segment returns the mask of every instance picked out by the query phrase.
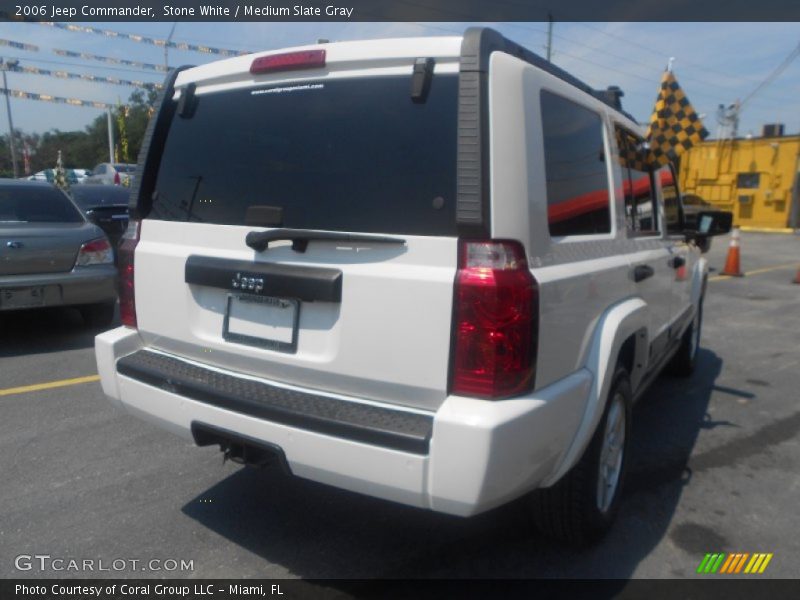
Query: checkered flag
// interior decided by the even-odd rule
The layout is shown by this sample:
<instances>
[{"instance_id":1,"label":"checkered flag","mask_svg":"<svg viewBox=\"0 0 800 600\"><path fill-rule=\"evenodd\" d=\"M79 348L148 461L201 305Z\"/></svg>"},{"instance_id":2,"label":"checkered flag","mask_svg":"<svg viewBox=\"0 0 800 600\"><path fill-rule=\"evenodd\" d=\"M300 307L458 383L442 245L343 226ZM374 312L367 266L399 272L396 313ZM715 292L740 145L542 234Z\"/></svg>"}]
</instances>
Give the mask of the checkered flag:
<instances>
[{"instance_id":1,"label":"checkered flag","mask_svg":"<svg viewBox=\"0 0 800 600\"><path fill-rule=\"evenodd\" d=\"M616 141L619 152L619 162L622 167L626 169L630 168L639 171L645 171L649 170L651 159L646 144L639 142L636 138L625 133L620 128L615 128Z\"/></svg>"},{"instance_id":2,"label":"checkered flag","mask_svg":"<svg viewBox=\"0 0 800 600\"><path fill-rule=\"evenodd\" d=\"M709 135L678 83L672 71L668 70L663 75L660 89L653 112L650 119L647 138L650 146L649 161L654 165L665 165L677 159L680 154Z\"/></svg>"}]
</instances>

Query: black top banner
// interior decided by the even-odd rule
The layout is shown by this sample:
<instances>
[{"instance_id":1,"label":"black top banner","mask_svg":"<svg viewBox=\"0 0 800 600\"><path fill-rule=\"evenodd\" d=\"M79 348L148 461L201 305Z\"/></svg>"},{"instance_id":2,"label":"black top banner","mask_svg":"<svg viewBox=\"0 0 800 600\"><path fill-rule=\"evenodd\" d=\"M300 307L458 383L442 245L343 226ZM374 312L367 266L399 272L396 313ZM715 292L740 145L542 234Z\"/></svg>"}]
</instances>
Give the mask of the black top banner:
<instances>
[{"instance_id":1,"label":"black top banner","mask_svg":"<svg viewBox=\"0 0 800 600\"><path fill-rule=\"evenodd\" d=\"M659 21L741 21L787 22L800 20L800 3L795 0L730 0L722 2L715 0L495 0L202 0L24 0L12 1L0 0L0 19L75 22L100 21L220 21L237 22L340 21L414 21L441 22L546 21L551 18L557 21L615 21L636 22Z\"/></svg>"}]
</instances>

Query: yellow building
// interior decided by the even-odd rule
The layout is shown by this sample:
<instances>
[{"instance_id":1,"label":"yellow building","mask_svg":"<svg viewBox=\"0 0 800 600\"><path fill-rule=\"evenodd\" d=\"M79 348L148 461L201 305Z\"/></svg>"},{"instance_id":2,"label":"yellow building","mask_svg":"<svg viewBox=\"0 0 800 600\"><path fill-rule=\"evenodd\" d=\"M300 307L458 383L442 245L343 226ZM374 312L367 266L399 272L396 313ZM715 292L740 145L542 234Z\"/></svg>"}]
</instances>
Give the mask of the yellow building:
<instances>
[{"instance_id":1,"label":"yellow building","mask_svg":"<svg viewBox=\"0 0 800 600\"><path fill-rule=\"evenodd\" d=\"M693 194L723 210L733 212L735 226L774 229L795 228L800 227L800 136L780 136L747 139L717 140L703 142L692 148L681 157L680 176L681 188L685 194Z\"/></svg>"}]
</instances>

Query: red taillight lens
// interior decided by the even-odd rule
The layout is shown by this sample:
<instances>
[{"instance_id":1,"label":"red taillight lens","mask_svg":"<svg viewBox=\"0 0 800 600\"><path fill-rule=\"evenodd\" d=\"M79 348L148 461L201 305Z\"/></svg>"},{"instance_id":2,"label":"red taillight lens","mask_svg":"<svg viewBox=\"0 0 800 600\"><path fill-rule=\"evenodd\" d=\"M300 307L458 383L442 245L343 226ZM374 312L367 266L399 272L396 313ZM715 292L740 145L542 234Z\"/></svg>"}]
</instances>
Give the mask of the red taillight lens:
<instances>
[{"instance_id":1,"label":"red taillight lens","mask_svg":"<svg viewBox=\"0 0 800 600\"><path fill-rule=\"evenodd\" d=\"M116 185L120 185L121 181L120 174L117 172L115 172L114 177L114 184Z\"/></svg>"},{"instance_id":2,"label":"red taillight lens","mask_svg":"<svg viewBox=\"0 0 800 600\"><path fill-rule=\"evenodd\" d=\"M252 63L250 69L250 74L261 74L271 72L317 68L326 66L326 53L324 49L293 52L256 58Z\"/></svg>"},{"instance_id":3,"label":"red taillight lens","mask_svg":"<svg viewBox=\"0 0 800 600\"><path fill-rule=\"evenodd\" d=\"M459 249L459 268L456 279L455 302L455 340L453 364L452 392L456 394L494 399L505 398L524 393L533 388L538 337L538 285L528 268L523 248L517 241L461 241Z\"/></svg>"},{"instance_id":4,"label":"red taillight lens","mask_svg":"<svg viewBox=\"0 0 800 600\"><path fill-rule=\"evenodd\" d=\"M134 263L135 249L139 239L139 221L131 220L127 230L121 240L118 251L119 289L120 315L122 324L132 328L137 328L137 321L135 303L134 270Z\"/></svg>"},{"instance_id":5,"label":"red taillight lens","mask_svg":"<svg viewBox=\"0 0 800 600\"><path fill-rule=\"evenodd\" d=\"M113 252L109 241L105 238L99 238L85 243L81 247L77 256L76 261L76 266L87 266L103 264L113 264Z\"/></svg>"}]
</instances>

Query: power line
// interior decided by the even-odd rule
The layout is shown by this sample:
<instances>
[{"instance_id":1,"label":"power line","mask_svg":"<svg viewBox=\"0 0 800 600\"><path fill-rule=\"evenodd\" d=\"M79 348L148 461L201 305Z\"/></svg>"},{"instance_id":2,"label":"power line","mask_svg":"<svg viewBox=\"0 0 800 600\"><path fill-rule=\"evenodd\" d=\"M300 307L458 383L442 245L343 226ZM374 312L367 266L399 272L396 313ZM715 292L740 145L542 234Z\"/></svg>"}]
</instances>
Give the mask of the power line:
<instances>
[{"instance_id":1,"label":"power line","mask_svg":"<svg viewBox=\"0 0 800 600\"><path fill-rule=\"evenodd\" d=\"M648 64L640 61L634 60L628 56L622 56L609 51L603 48L599 48L567 37L563 35L555 34L553 36L579 46L584 47L611 57L626 61L626 63L639 66L646 69L650 72L660 68L656 65ZM707 68L697 67L685 60L681 59L681 63L711 73L728 77L734 76ZM708 81L701 80L684 74L681 78L684 81L694 82L703 85L708 85ZM716 83L717 87L722 87L730 89L739 89L739 85L733 84L722 84ZM631 41L627 42L636 47L647 48L644 46ZM648 48L649 51L657 55L663 60L663 55ZM785 102L785 98L771 98L775 101ZM611 37L625 41L625 38L608 34ZM705 95L711 99L711 95L700 92L695 95ZM603 31L594 27L590 27L590 29L603 33ZM719 100L719 96L714 96L716 102Z\"/></svg>"},{"instance_id":2,"label":"power line","mask_svg":"<svg viewBox=\"0 0 800 600\"><path fill-rule=\"evenodd\" d=\"M572 44L590 49L601 56L614 58L625 62L626 65L634 65L646 69L653 74L662 72L657 66L634 60L627 56L623 56L570 38L561 34L553 33L553 37L560 39ZM609 66L593 60L564 51L558 50L559 55L592 65L610 72L614 72L652 84L655 91L659 83L657 78L645 76L629 71ZM456 30L420 22L414 22L414 24L424 28L438 30L450 33L464 34L462 30ZM716 104L720 99L719 95L694 89L691 96L705 98L712 101ZM505 26L513 27L538 34L546 35L547 31L517 23L509 23ZM647 47L611 34L607 36L625 41L634 46L640 47L662 58L661 54ZM684 80L702 84L708 83L685 75ZM772 102L785 102L785 98L761 97ZM628 95L645 96L644 92L631 92L627 90ZM605 34L603 30L593 27L589 28ZM724 74L708 69L704 70L718 74Z\"/></svg>"},{"instance_id":3,"label":"power line","mask_svg":"<svg viewBox=\"0 0 800 600\"><path fill-rule=\"evenodd\" d=\"M603 55L622 60L631 65L635 65L647 69L650 73L659 68L657 66L634 60L629 57L616 54L605 49L590 45L563 35L554 33L553 36L566 42L592 50ZM662 53L655 51L651 48L619 36L605 32L601 29L581 23L578 24L647 51L663 59ZM619 70L578 56L562 52L565 56L569 56L574 59L584 61L599 67L619 72ZM707 72L728 77L735 76L708 68L696 66L688 61L681 59L682 63ZM705 92L694 90L693 95L707 98L719 102L719 96ZM682 76L682 80L696 83L707 86L709 82L689 76ZM739 85L731 84L717 84L718 87L724 87L732 90L739 89ZM769 96L765 97L774 102L786 102L786 98ZM518 27L539 33L545 33L535 28L529 28L519 24L513 24ZM642 79L642 77L626 72L622 73Z\"/></svg>"},{"instance_id":4,"label":"power line","mask_svg":"<svg viewBox=\"0 0 800 600\"><path fill-rule=\"evenodd\" d=\"M165 72L169 69L163 65L160 65L130 60L104 56L83 52L78 52L60 49L54 49L51 51L57 55L109 63L112 64L125 65L154 71Z\"/></svg>"},{"instance_id":5,"label":"power line","mask_svg":"<svg viewBox=\"0 0 800 600\"><path fill-rule=\"evenodd\" d=\"M650 46L636 42L628 38L618 35L610 33L600 28L581 22L576 22L575 24L597 32L608 37L622 42L648 52L658 57L663 60L664 56L663 52L655 50ZM695 69L716 75L720 75L734 79L740 80L745 79L755 82L758 78L744 76L723 71L689 61L681 57L680 62ZM730 86L721 86L724 87L732 87Z\"/></svg>"},{"instance_id":6,"label":"power line","mask_svg":"<svg viewBox=\"0 0 800 600\"><path fill-rule=\"evenodd\" d=\"M68 66L80 67L92 70L113 71L127 72L131 73L154 74L150 71L145 70L120 67L101 66L87 65L82 63L78 63L25 57L24 58L9 56L9 58L15 58L19 60L24 60L28 62L32 62Z\"/></svg>"},{"instance_id":7,"label":"power line","mask_svg":"<svg viewBox=\"0 0 800 600\"><path fill-rule=\"evenodd\" d=\"M101 83L149 89L159 89L163 86L160 84L135 80L131 80L85 74L74 73L65 71L45 69L29 66L20 66L18 65L8 70L12 72L65 79L80 80L95 83Z\"/></svg>"},{"instance_id":8,"label":"power line","mask_svg":"<svg viewBox=\"0 0 800 600\"><path fill-rule=\"evenodd\" d=\"M0 46L6 46L20 50L32 52L39 52L39 47L35 45L10 40L6 39L0 39Z\"/></svg>"},{"instance_id":9,"label":"power line","mask_svg":"<svg viewBox=\"0 0 800 600\"><path fill-rule=\"evenodd\" d=\"M180 42L174 42L168 39L154 38L142 35L73 24L69 23L41 22L38 24L68 31L94 34L119 39L166 48L173 48L178 50L222 56L238 56L247 53L242 51Z\"/></svg>"},{"instance_id":10,"label":"power line","mask_svg":"<svg viewBox=\"0 0 800 600\"><path fill-rule=\"evenodd\" d=\"M114 105L109 103L70 98L55 96L44 94L8 89L7 94L12 97L20 99L25 99L76 106L89 107L104 110L114 108Z\"/></svg>"},{"instance_id":11,"label":"power line","mask_svg":"<svg viewBox=\"0 0 800 600\"><path fill-rule=\"evenodd\" d=\"M760 83L756 87L753 91L744 98L739 105L739 111L743 108L745 104L751 100L758 92L774 82L797 57L800 56L800 42L789 54L776 69L775 69Z\"/></svg>"},{"instance_id":12,"label":"power line","mask_svg":"<svg viewBox=\"0 0 800 600\"><path fill-rule=\"evenodd\" d=\"M421 22L409 22L413 25L420 26L418 27L437 30L449 33L453 33L459 35L463 35L464 31L462 30L457 30L445 28L443 27Z\"/></svg>"}]
</instances>

